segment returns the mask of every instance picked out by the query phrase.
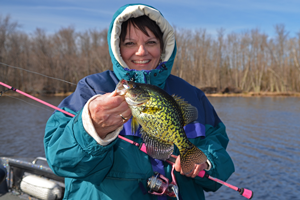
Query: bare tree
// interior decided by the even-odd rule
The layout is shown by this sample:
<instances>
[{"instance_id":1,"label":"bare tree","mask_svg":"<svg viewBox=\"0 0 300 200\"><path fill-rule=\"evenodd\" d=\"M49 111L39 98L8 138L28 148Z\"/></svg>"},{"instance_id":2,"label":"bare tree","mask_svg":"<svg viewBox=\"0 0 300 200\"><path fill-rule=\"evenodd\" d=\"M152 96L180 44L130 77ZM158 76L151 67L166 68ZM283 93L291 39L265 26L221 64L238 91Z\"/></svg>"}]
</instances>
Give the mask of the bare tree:
<instances>
[{"instance_id":1,"label":"bare tree","mask_svg":"<svg viewBox=\"0 0 300 200\"><path fill-rule=\"evenodd\" d=\"M225 34L225 28L218 29L216 38L212 36L204 29L193 30L174 28L177 47L177 55L174 62L172 73L186 80L199 88L208 87L216 88L220 91L229 86L239 88L246 92L259 92L263 91L278 92L300 92L300 33L291 39L283 24L275 25L276 38L269 38L258 29L247 30L240 33ZM89 30L82 32L78 32L72 27L62 28L54 34L49 35L43 30L38 28L31 34L27 34L17 29L19 26L17 22L12 22L9 16L0 17L0 62L25 69L21 70L1 64L0 71L0 80L6 82L31 93L53 93L74 91L74 85L47 78L27 72L31 71L64 80L69 82L76 83L83 77L93 73L97 73L107 70L112 70L112 64L108 49L107 36L107 29L101 30Z\"/></svg>"}]
</instances>

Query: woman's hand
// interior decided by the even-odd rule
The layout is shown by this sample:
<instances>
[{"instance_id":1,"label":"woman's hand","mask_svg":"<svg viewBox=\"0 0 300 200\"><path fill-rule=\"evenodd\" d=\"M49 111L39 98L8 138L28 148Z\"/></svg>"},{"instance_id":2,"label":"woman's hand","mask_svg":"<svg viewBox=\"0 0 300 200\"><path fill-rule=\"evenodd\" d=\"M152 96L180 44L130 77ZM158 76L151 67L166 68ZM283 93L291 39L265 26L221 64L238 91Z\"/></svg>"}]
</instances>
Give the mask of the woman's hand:
<instances>
[{"instance_id":1,"label":"woman's hand","mask_svg":"<svg viewBox=\"0 0 300 200\"><path fill-rule=\"evenodd\" d=\"M106 135L112 132L124 124L131 116L131 111L128 105L125 100L125 97L118 95L116 91L111 92L113 93L107 93L94 99L90 102L88 107L91 118L96 131L101 139L105 139Z\"/></svg>"},{"instance_id":2,"label":"woman's hand","mask_svg":"<svg viewBox=\"0 0 300 200\"><path fill-rule=\"evenodd\" d=\"M196 178L194 177L198 176L199 172L208 168L208 166L206 162L204 163L199 165L195 165L194 169L191 173L186 175L188 177ZM180 172L181 175L185 175L182 170L181 168L180 159L180 154L176 159L174 166L176 171L179 172Z\"/></svg>"}]
</instances>

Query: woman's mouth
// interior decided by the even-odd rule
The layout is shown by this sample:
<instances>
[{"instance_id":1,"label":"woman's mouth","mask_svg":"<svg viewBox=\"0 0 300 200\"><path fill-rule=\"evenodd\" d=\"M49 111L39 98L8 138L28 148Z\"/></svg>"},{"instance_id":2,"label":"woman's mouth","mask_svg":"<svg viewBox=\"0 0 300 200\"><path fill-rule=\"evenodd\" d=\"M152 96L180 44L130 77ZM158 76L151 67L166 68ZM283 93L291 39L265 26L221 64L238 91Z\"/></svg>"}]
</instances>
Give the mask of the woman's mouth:
<instances>
[{"instance_id":1,"label":"woman's mouth","mask_svg":"<svg viewBox=\"0 0 300 200\"><path fill-rule=\"evenodd\" d=\"M133 63L138 64L146 64L150 62L152 60L132 60Z\"/></svg>"}]
</instances>

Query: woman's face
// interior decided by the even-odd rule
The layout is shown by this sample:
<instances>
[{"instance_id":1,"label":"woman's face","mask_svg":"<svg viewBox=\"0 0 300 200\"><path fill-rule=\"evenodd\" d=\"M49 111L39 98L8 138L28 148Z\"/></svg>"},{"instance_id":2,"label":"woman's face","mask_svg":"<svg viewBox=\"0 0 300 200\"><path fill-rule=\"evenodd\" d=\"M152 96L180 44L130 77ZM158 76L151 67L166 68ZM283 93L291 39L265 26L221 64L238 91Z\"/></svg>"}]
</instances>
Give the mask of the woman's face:
<instances>
[{"instance_id":1,"label":"woman's face","mask_svg":"<svg viewBox=\"0 0 300 200\"><path fill-rule=\"evenodd\" d=\"M127 30L126 36L124 42L121 41L120 48L121 55L123 59L127 65L130 69L141 70L151 70L156 68L160 60L161 53L160 44L159 40L155 36L147 27L146 29L149 35L149 36L145 35L141 30L137 29L131 24L129 24Z\"/></svg>"}]
</instances>

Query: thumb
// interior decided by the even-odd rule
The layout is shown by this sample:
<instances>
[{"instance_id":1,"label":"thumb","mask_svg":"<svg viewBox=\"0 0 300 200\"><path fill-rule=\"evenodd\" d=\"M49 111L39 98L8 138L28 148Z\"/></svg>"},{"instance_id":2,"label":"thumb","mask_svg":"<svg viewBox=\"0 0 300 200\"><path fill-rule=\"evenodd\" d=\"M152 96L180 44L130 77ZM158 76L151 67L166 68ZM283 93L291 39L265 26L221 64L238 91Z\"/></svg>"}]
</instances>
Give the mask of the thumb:
<instances>
[{"instance_id":1,"label":"thumb","mask_svg":"<svg viewBox=\"0 0 300 200\"><path fill-rule=\"evenodd\" d=\"M109 94L110 97L114 97L115 96L118 94L116 90L115 90Z\"/></svg>"},{"instance_id":2,"label":"thumb","mask_svg":"<svg viewBox=\"0 0 300 200\"><path fill-rule=\"evenodd\" d=\"M181 171L181 167L180 158L180 154L176 159L174 166L176 171L179 172Z\"/></svg>"}]
</instances>

